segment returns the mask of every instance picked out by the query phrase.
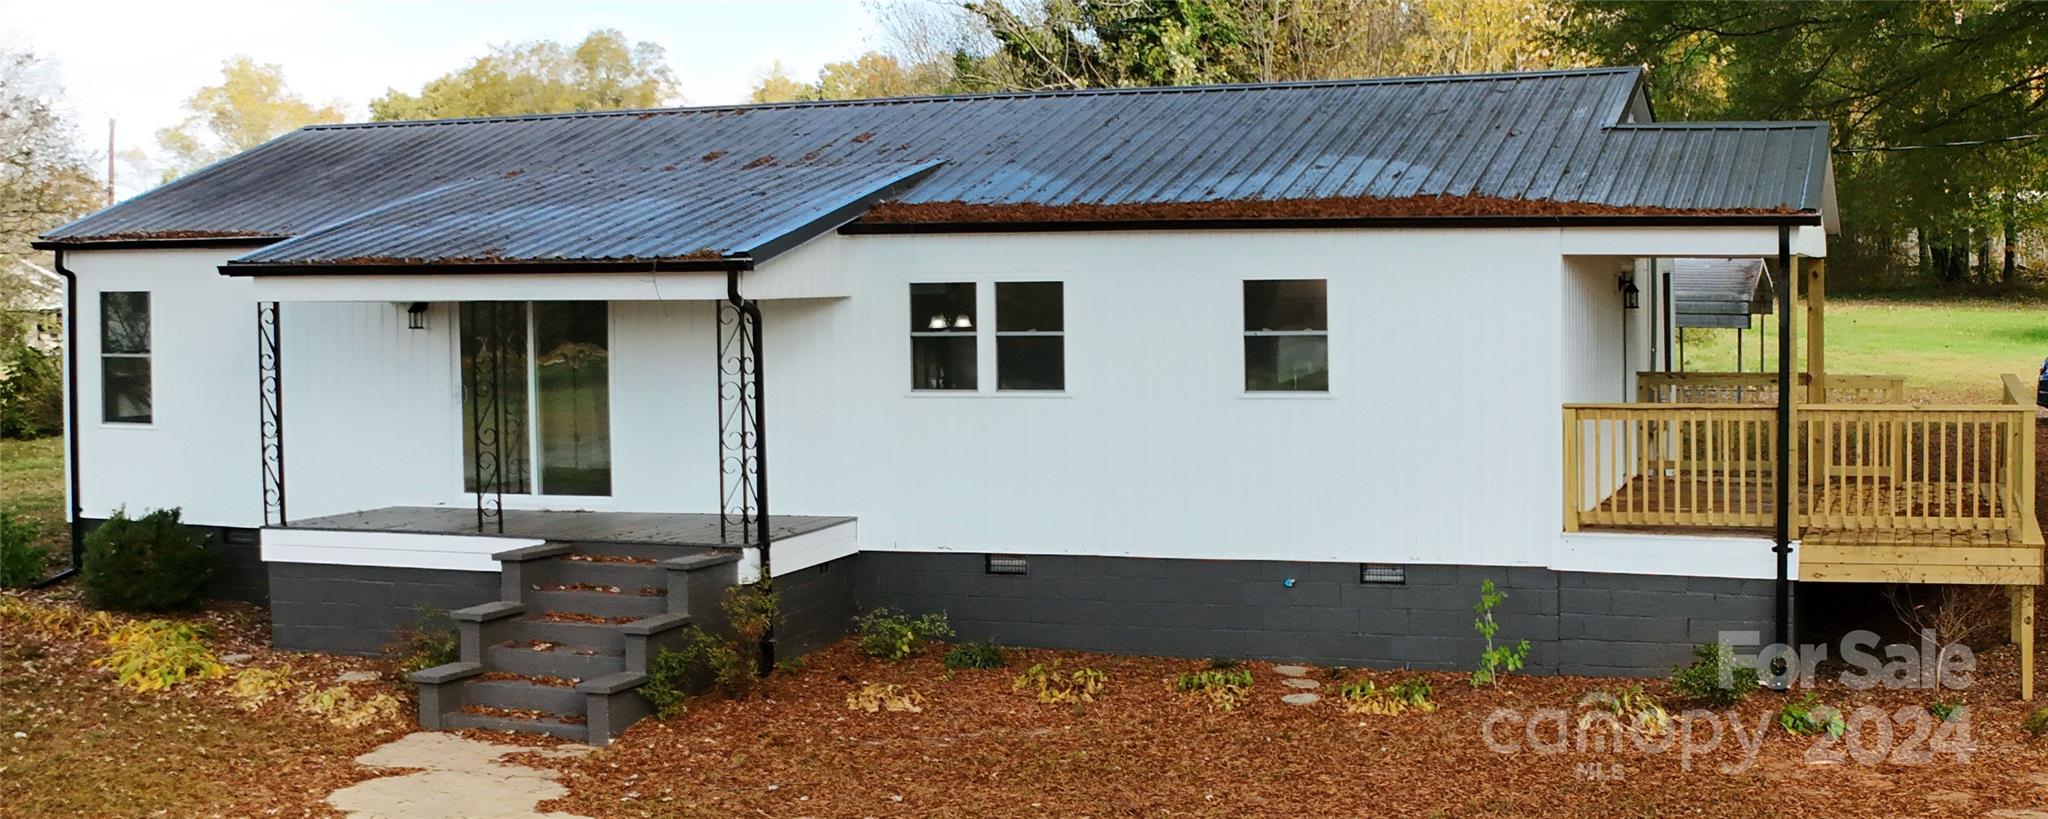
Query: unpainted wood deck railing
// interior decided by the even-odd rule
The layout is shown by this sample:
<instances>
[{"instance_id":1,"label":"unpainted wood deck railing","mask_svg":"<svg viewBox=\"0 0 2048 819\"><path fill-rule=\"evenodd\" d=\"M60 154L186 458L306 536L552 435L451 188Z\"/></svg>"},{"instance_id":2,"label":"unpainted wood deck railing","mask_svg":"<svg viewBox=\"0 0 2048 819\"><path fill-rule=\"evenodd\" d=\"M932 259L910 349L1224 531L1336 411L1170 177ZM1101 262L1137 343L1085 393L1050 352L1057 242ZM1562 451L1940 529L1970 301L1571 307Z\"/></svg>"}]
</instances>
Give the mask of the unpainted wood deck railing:
<instances>
[{"instance_id":1,"label":"unpainted wood deck railing","mask_svg":"<svg viewBox=\"0 0 2048 819\"><path fill-rule=\"evenodd\" d=\"M2034 414L2031 403L1981 406L1803 405L1794 410L1793 525L1795 529L1978 532L2018 540L2033 517L2035 469ZM1565 526L1569 531L1584 526L1770 528L1776 512L1775 411L1769 408L1696 403L1690 404L1575 404L1564 407Z\"/></svg>"},{"instance_id":2,"label":"unpainted wood deck railing","mask_svg":"<svg viewBox=\"0 0 2048 819\"><path fill-rule=\"evenodd\" d=\"M1637 401L1644 403L1776 404L1778 376L1773 373L1683 372L1637 372ZM1904 403L1905 381L1903 377L1884 375L1849 375L1827 374L1823 378L1829 404ZM1811 374L1802 373L1798 376L1801 386L1811 384Z\"/></svg>"}]
</instances>

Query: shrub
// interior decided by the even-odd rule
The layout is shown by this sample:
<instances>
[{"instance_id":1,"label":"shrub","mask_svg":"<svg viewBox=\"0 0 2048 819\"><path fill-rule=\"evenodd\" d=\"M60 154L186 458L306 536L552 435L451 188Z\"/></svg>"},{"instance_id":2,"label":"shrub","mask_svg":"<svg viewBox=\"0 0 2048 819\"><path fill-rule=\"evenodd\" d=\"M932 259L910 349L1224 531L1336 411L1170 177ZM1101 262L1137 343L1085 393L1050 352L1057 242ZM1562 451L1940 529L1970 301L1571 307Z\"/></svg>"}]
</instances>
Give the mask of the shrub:
<instances>
[{"instance_id":1,"label":"shrub","mask_svg":"<svg viewBox=\"0 0 2048 819\"><path fill-rule=\"evenodd\" d=\"M1490 684L1497 685L1508 672L1520 671L1532 646L1526 639L1513 646L1495 646L1494 639L1500 627L1493 617L1493 609L1507 598L1507 593L1497 591L1493 580L1487 579L1482 582L1481 597L1474 610L1479 615L1474 622L1475 629L1485 640L1485 648L1482 653L1479 669L1472 674L1471 681L1473 686Z\"/></svg>"},{"instance_id":2,"label":"shrub","mask_svg":"<svg viewBox=\"0 0 2048 819\"><path fill-rule=\"evenodd\" d=\"M1928 705L1928 712L1940 722L1947 722L1953 719L1960 712L1961 707L1953 703L1938 701Z\"/></svg>"},{"instance_id":3,"label":"shrub","mask_svg":"<svg viewBox=\"0 0 2048 819\"><path fill-rule=\"evenodd\" d=\"M1694 661L1691 665L1675 668L1671 681L1675 689L1684 697L1713 707L1729 707L1742 703L1761 683L1761 672L1752 665L1737 662L1731 647L1718 643L1697 645L1693 651Z\"/></svg>"},{"instance_id":4,"label":"shrub","mask_svg":"<svg viewBox=\"0 0 2048 819\"><path fill-rule=\"evenodd\" d=\"M206 632L202 626L156 620L132 622L114 629L105 639L111 653L94 665L113 670L120 685L142 692L167 690L186 681L223 676L227 670L201 641Z\"/></svg>"},{"instance_id":5,"label":"shrub","mask_svg":"<svg viewBox=\"0 0 2048 819\"><path fill-rule=\"evenodd\" d=\"M231 692L240 701L244 709L255 710L278 695L287 691L295 686L292 669L287 666L274 669L255 667L247 668L235 674Z\"/></svg>"},{"instance_id":6,"label":"shrub","mask_svg":"<svg viewBox=\"0 0 2048 819\"><path fill-rule=\"evenodd\" d=\"M43 579L48 565L48 555L34 544L41 533L41 527L33 520L17 516L0 510L0 588L25 588Z\"/></svg>"},{"instance_id":7,"label":"shrub","mask_svg":"<svg viewBox=\"0 0 2048 819\"><path fill-rule=\"evenodd\" d=\"M924 699L921 693L892 683L867 683L861 688L848 694L846 701L848 710L863 711L869 713L875 713L884 710L892 712L921 712Z\"/></svg>"},{"instance_id":8,"label":"shrub","mask_svg":"<svg viewBox=\"0 0 2048 819\"><path fill-rule=\"evenodd\" d=\"M979 669L991 669L1003 667L1007 661L1000 646L991 641L971 641L958 644L951 648L943 659L945 667L952 670Z\"/></svg>"},{"instance_id":9,"label":"shrub","mask_svg":"<svg viewBox=\"0 0 2048 819\"><path fill-rule=\"evenodd\" d=\"M59 354L44 352L18 342L19 336L6 329L8 322L0 321L0 333L9 337L0 339L0 347L13 347L0 355L0 371L7 375L0 379L0 438L35 438L60 432L63 424L63 381Z\"/></svg>"},{"instance_id":10,"label":"shrub","mask_svg":"<svg viewBox=\"0 0 2048 819\"><path fill-rule=\"evenodd\" d=\"M721 601L721 607L735 636L733 645L740 662L739 668L743 671L761 668L761 640L770 630L778 616L779 597L766 579L753 584L728 587Z\"/></svg>"},{"instance_id":11,"label":"shrub","mask_svg":"<svg viewBox=\"0 0 2048 819\"><path fill-rule=\"evenodd\" d=\"M1079 704L1093 702L1096 696L1106 688L1106 675L1097 669L1085 668L1063 673L1057 660L1050 665L1034 664L1013 681L1013 691L1032 690L1039 702L1048 704L1065 703Z\"/></svg>"},{"instance_id":12,"label":"shrub","mask_svg":"<svg viewBox=\"0 0 2048 819\"><path fill-rule=\"evenodd\" d=\"M921 653L925 643L954 636L945 613L935 613L914 617L885 606L869 612L856 620L857 648L866 655L896 661Z\"/></svg>"},{"instance_id":13,"label":"shrub","mask_svg":"<svg viewBox=\"0 0 2048 819\"><path fill-rule=\"evenodd\" d=\"M57 639L101 638L114 630L115 624L111 615L100 611L89 612L73 606L47 603L27 598L0 595L0 625L8 626L19 625L22 630L44 638ZM13 628L0 628L0 634L16 634Z\"/></svg>"},{"instance_id":14,"label":"shrub","mask_svg":"<svg viewBox=\"0 0 2048 819\"><path fill-rule=\"evenodd\" d=\"M331 724L345 728L360 728L379 720L397 717L402 706L395 697L384 693L376 694L366 699L358 698L347 685L336 685L331 687L308 692L298 699L298 705L309 713L326 718Z\"/></svg>"},{"instance_id":15,"label":"shrub","mask_svg":"<svg viewBox=\"0 0 2048 819\"><path fill-rule=\"evenodd\" d=\"M1824 733L1833 738L1840 738L1846 731L1846 723L1839 709L1818 702L1817 694L1808 691L1801 699L1781 705L1776 719L1779 725L1789 733L1804 736Z\"/></svg>"},{"instance_id":16,"label":"shrub","mask_svg":"<svg viewBox=\"0 0 2048 819\"><path fill-rule=\"evenodd\" d=\"M94 607L127 611L158 611L193 606L198 600L200 590L213 572L214 554L204 537L183 526L179 509L155 510L138 519L130 519L121 509L87 536L83 572L85 597Z\"/></svg>"},{"instance_id":17,"label":"shrub","mask_svg":"<svg viewBox=\"0 0 2048 819\"><path fill-rule=\"evenodd\" d=\"M2048 735L2048 705L2032 709L2023 719L2021 725L2022 729L2035 738L2040 738Z\"/></svg>"},{"instance_id":18,"label":"shrub","mask_svg":"<svg viewBox=\"0 0 2048 819\"><path fill-rule=\"evenodd\" d=\"M689 634L680 650L661 649L648 665L649 682L639 690L657 709L657 715L665 720L686 711L688 698L717 689L734 696L743 695L752 678L738 651L724 641L694 626L688 626Z\"/></svg>"},{"instance_id":19,"label":"shrub","mask_svg":"<svg viewBox=\"0 0 2048 819\"><path fill-rule=\"evenodd\" d=\"M458 661L460 657L459 630L444 612L422 607L416 609L415 623L397 628L395 640L383 647L383 653L393 664L401 677L410 673Z\"/></svg>"},{"instance_id":20,"label":"shrub","mask_svg":"<svg viewBox=\"0 0 2048 819\"><path fill-rule=\"evenodd\" d=\"M1338 686L1337 695L1349 713L1395 716L1411 710L1423 713L1433 712L1437 707L1433 700L1433 687L1422 677L1413 677L1383 689L1368 678Z\"/></svg>"},{"instance_id":21,"label":"shrub","mask_svg":"<svg viewBox=\"0 0 2048 819\"><path fill-rule=\"evenodd\" d=\"M1211 668L1206 670L1184 673L1180 675L1174 686L1178 692L1203 695L1213 710L1231 711L1248 695L1252 684L1252 675L1248 670Z\"/></svg>"}]
</instances>

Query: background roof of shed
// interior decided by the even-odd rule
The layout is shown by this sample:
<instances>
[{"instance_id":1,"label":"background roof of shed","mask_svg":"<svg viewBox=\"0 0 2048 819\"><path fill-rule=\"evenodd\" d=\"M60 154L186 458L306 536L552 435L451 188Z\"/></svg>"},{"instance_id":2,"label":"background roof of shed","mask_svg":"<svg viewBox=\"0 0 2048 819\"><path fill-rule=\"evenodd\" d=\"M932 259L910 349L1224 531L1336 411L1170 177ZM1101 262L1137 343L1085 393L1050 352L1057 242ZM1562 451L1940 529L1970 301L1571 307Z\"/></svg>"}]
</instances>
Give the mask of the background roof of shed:
<instances>
[{"instance_id":1,"label":"background roof of shed","mask_svg":"<svg viewBox=\"0 0 2048 819\"><path fill-rule=\"evenodd\" d=\"M1763 259L1681 258L1673 260L1671 274L1673 311L1676 327L1748 328L1751 323L1751 314L1771 313L1773 300L1770 280Z\"/></svg>"},{"instance_id":2,"label":"background roof of shed","mask_svg":"<svg viewBox=\"0 0 2048 819\"><path fill-rule=\"evenodd\" d=\"M286 237L300 235L426 192L475 180L579 172L646 174L673 167L896 166L944 162L895 201L1000 206L1134 205L1435 196L1527 200L1533 214L1573 205L1692 212L1818 211L1826 198L1828 142L1825 123L1631 123L1642 72L1626 68L1252 85L1023 93L306 127L52 232L45 239L68 243L176 238Z\"/></svg>"}]
</instances>

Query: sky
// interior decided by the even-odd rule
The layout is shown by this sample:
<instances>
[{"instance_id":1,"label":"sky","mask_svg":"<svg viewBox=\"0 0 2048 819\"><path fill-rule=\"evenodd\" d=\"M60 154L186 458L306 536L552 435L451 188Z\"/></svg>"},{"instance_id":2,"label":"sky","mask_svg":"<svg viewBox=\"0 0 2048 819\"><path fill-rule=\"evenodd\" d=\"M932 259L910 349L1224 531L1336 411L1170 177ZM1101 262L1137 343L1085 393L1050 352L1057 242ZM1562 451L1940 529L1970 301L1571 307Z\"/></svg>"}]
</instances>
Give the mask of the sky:
<instances>
[{"instance_id":1,"label":"sky","mask_svg":"<svg viewBox=\"0 0 2048 819\"><path fill-rule=\"evenodd\" d=\"M797 77L810 77L826 62L846 59L878 44L876 26L858 0L354 0L0 0L0 47L32 49L52 61L82 141L94 155L105 157L108 119L115 119L118 150L154 146L154 132L182 120L181 103L198 88L219 82L221 62L238 53L283 66L289 86L309 101L342 103L352 119L367 119L367 101L393 87L409 91L482 55L491 44L545 38L572 44L596 28L618 28L633 40L663 45L687 105L738 102L778 58ZM148 187L151 179L125 178L117 187L124 198Z\"/></svg>"}]
</instances>

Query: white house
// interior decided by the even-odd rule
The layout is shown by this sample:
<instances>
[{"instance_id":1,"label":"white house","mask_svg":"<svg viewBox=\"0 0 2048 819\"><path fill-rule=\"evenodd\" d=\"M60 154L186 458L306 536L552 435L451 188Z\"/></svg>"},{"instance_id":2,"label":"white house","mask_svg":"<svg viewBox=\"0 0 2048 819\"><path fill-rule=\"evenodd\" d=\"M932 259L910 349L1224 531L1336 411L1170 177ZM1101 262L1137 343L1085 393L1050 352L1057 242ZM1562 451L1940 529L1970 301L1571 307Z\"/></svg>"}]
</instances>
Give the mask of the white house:
<instances>
[{"instance_id":1,"label":"white house","mask_svg":"<svg viewBox=\"0 0 2048 819\"><path fill-rule=\"evenodd\" d=\"M190 522L222 530L238 592L268 598L279 647L371 651L420 606L466 609L465 662L426 675L427 724L506 724L478 704L590 716L539 728L600 741L632 716L643 655L687 615L708 616L718 587L769 573L785 598L777 644L798 652L840 636L856 607L948 612L963 636L1081 649L1428 667L1470 666L1479 655L1469 611L1485 578L1507 590L1503 637L1532 640L1535 671L1656 674L1723 631L1787 634L1795 582L1877 579L1868 532L1967 533L2011 584L2040 579L2039 536L2021 518L2033 475L2018 448L1990 449L1938 515L1925 496L1859 512L1840 507L1852 480L1935 480L1957 461L1922 460L1904 408L1829 404L1815 320L1806 392L1750 372L1772 405L1653 404L1689 383L1669 370L1671 258L1763 258L1819 317L1821 260L1836 219L1824 123L1657 123L1633 68L1259 85L1007 94L307 127L45 236L75 287L74 514L89 522L124 508L181 507ZM484 669L543 670L500 638L539 634L589 648L575 693L465 679ZM2021 414L1979 406L1945 420L2010 445ZM1897 445L1816 455L1827 430L1875 428ZM1817 532L1851 532L1822 551Z\"/></svg>"}]
</instances>

